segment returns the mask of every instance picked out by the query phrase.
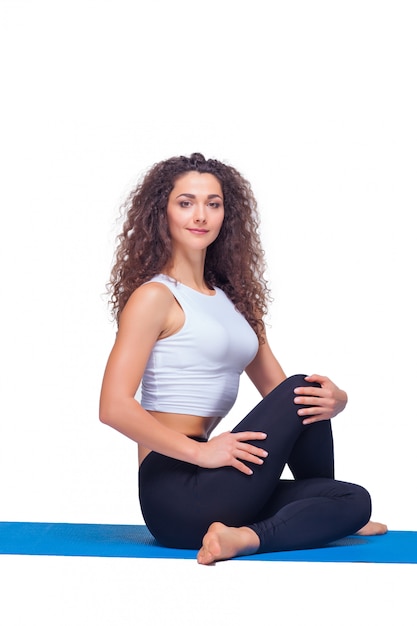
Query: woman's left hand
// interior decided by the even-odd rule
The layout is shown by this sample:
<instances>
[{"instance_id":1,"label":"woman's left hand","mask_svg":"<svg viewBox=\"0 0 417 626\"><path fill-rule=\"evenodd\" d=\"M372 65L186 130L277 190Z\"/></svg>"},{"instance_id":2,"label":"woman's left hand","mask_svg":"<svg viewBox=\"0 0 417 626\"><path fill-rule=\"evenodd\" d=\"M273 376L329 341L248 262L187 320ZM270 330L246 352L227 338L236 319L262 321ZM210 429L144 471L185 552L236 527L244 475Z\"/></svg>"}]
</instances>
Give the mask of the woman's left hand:
<instances>
[{"instance_id":1,"label":"woman's left hand","mask_svg":"<svg viewBox=\"0 0 417 626\"><path fill-rule=\"evenodd\" d=\"M320 387L298 387L294 389L295 396L294 403L296 404L309 405L306 407L300 408L297 412L300 417L304 417L303 422L306 425L319 421L331 419L343 410L347 403L347 394L336 386L328 377L315 374L304 378L308 382L315 382L320 384Z\"/></svg>"}]
</instances>

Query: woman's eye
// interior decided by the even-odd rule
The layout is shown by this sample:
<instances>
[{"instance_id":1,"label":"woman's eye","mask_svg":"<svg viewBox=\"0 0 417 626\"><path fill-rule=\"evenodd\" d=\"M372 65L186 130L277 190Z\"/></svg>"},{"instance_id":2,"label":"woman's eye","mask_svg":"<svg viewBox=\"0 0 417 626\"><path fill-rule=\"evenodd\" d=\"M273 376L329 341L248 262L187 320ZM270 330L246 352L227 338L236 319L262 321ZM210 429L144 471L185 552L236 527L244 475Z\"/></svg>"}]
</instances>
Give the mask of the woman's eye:
<instances>
[{"instance_id":1,"label":"woman's eye","mask_svg":"<svg viewBox=\"0 0 417 626\"><path fill-rule=\"evenodd\" d=\"M211 202L210 204L209 202L209 206L212 208L218 208L220 207L220 203L215 202Z\"/></svg>"},{"instance_id":2,"label":"woman's eye","mask_svg":"<svg viewBox=\"0 0 417 626\"><path fill-rule=\"evenodd\" d=\"M187 208L191 206L191 202L189 201L185 201L185 200L180 202L180 206L183 208Z\"/></svg>"}]
</instances>

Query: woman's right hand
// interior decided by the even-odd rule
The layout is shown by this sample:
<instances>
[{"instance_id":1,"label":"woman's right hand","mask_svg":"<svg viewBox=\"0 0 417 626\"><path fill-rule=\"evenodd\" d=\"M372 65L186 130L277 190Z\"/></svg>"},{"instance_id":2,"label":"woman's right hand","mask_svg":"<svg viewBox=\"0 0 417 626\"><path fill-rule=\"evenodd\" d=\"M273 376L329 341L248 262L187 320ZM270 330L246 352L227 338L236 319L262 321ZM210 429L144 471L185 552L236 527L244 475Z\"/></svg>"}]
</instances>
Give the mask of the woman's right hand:
<instances>
[{"instance_id":1,"label":"woman's right hand","mask_svg":"<svg viewBox=\"0 0 417 626\"><path fill-rule=\"evenodd\" d=\"M253 463L259 465L263 464L263 460L269 454L264 450L246 441L262 440L266 439L267 433L246 431L236 433L226 432L212 438L207 442L199 444L199 454L197 464L198 466L208 468L215 468L227 466L231 466L245 474L249 475L253 474L253 470L244 463L244 461Z\"/></svg>"}]
</instances>

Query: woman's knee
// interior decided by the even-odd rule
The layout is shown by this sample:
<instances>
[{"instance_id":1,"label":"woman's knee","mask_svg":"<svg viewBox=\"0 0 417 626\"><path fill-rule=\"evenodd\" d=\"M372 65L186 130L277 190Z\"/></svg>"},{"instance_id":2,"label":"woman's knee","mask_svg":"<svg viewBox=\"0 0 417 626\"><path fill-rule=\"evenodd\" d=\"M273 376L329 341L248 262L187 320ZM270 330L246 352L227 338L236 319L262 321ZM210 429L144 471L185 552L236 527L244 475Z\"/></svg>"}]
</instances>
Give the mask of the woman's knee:
<instances>
[{"instance_id":1,"label":"woman's knee","mask_svg":"<svg viewBox=\"0 0 417 626\"><path fill-rule=\"evenodd\" d=\"M297 386L312 387L321 387L320 383L316 382L307 381L306 378L307 375L303 374L297 374L293 376L290 378L294 378L297 382Z\"/></svg>"},{"instance_id":2,"label":"woman's knee","mask_svg":"<svg viewBox=\"0 0 417 626\"><path fill-rule=\"evenodd\" d=\"M306 375L302 374L296 374L290 376L283 381L266 396L265 400L279 403L279 404L289 402L289 406L293 407L295 413L301 406L294 404L295 395L294 390L299 387L320 387L319 383L313 383L305 380Z\"/></svg>"},{"instance_id":3,"label":"woman's knee","mask_svg":"<svg viewBox=\"0 0 417 626\"><path fill-rule=\"evenodd\" d=\"M371 497L368 491L363 487L358 484L335 481L335 483L340 489L341 502L343 502L338 514L343 516L344 522L343 535L346 536L356 533L368 523L371 515Z\"/></svg>"},{"instance_id":4,"label":"woman's knee","mask_svg":"<svg viewBox=\"0 0 417 626\"><path fill-rule=\"evenodd\" d=\"M305 385L309 384L305 380L305 379L307 375L305 374L293 374L285 379L281 384L282 385L286 384L296 386Z\"/></svg>"},{"instance_id":5,"label":"woman's knee","mask_svg":"<svg viewBox=\"0 0 417 626\"><path fill-rule=\"evenodd\" d=\"M310 382L305 380L307 375L305 374L295 374L288 377L277 386L273 391L287 387L291 389L294 389L298 387L320 387L321 385L317 382Z\"/></svg>"},{"instance_id":6,"label":"woman's knee","mask_svg":"<svg viewBox=\"0 0 417 626\"><path fill-rule=\"evenodd\" d=\"M372 506L371 496L365 488L356 484L350 484L350 488L351 502L353 502L352 512L354 510L355 525L357 526L356 530L351 532L355 532L367 524L371 516Z\"/></svg>"}]
</instances>

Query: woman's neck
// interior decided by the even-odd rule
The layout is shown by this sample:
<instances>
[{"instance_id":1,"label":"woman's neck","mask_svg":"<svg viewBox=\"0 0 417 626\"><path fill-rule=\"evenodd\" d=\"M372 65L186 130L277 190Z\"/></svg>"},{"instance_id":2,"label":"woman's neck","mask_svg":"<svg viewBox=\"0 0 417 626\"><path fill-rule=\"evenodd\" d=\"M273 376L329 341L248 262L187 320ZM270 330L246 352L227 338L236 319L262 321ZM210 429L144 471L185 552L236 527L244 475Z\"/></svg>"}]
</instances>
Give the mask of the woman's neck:
<instances>
[{"instance_id":1,"label":"woman's neck","mask_svg":"<svg viewBox=\"0 0 417 626\"><path fill-rule=\"evenodd\" d=\"M165 267L162 271L165 274L173 278L183 284L202 293L209 293L212 291L207 284L204 277L204 264L196 264L173 262Z\"/></svg>"}]
</instances>

